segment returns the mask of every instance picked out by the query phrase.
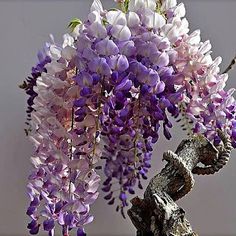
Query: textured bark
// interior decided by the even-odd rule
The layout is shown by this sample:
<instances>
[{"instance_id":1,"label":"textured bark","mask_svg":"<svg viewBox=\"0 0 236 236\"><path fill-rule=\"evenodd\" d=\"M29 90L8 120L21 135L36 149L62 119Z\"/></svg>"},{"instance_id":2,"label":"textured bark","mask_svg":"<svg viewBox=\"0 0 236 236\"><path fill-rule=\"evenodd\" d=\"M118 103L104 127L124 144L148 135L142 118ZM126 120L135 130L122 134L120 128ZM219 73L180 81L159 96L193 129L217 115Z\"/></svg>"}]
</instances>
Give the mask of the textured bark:
<instances>
[{"instance_id":1,"label":"textured bark","mask_svg":"<svg viewBox=\"0 0 236 236\"><path fill-rule=\"evenodd\" d=\"M198 136L193 138L182 141L175 152L168 151L163 154L163 160L167 160L167 163L160 173L155 176L150 182L144 194L143 200L137 197L131 200L132 206L128 213L129 217L136 228L138 236L193 236L198 234L193 232L190 224L185 217L185 211L174 202L186 195L192 189L194 182L192 172L198 174L213 174L223 168L223 167L228 161L232 147L229 138L220 131L218 131L222 141L221 145L215 147L207 139L202 136ZM203 166L197 166L200 162Z\"/></svg>"}]
</instances>

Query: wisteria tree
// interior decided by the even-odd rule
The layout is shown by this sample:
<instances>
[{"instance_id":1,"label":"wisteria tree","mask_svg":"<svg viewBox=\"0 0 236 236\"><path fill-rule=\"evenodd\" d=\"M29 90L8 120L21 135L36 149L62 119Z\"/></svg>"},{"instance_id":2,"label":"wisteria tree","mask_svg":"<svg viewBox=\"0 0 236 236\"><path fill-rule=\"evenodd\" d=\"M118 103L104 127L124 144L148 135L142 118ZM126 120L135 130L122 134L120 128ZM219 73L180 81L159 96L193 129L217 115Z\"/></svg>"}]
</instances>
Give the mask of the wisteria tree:
<instances>
[{"instance_id":1,"label":"wisteria tree","mask_svg":"<svg viewBox=\"0 0 236 236\"><path fill-rule=\"evenodd\" d=\"M177 4L176 0L117 0L118 8L104 10L100 0L95 0L85 22L75 18L69 25L71 32L64 35L62 44L56 43L51 35L51 42L46 44L38 54L39 62L32 69L32 73L20 87L29 95L27 113L27 127L25 131L35 148L31 160L33 167L27 187L30 203L26 213L31 219L28 227L30 234L38 234L41 227L49 236L53 236L56 225L61 226L63 236L72 235L72 230L76 228L77 236L86 236L84 226L92 222L94 217L90 214L90 208L97 198L99 185L106 194L105 199L109 205L115 205L117 211L125 218L129 194L134 195L136 187L142 189L142 180L147 180L147 173L150 167L154 144L158 142L161 129L167 140L171 139L172 117L176 120L175 126L182 122L188 138L182 141L175 152L168 151L163 154L163 158L167 163L163 170L151 180L142 198L136 197L131 200L132 206L128 211L128 215L136 228L139 236L179 236L196 235L185 217L184 210L174 202L186 195L192 188L194 183L193 174L207 175L216 173L228 162L232 148L236 148L236 129L234 89L224 90L229 70L235 62L235 59L223 74L219 68L221 58L212 59L210 41L201 42L199 30L189 33L189 25L185 15L184 3ZM100 171L107 177L101 182Z\"/></svg>"}]
</instances>

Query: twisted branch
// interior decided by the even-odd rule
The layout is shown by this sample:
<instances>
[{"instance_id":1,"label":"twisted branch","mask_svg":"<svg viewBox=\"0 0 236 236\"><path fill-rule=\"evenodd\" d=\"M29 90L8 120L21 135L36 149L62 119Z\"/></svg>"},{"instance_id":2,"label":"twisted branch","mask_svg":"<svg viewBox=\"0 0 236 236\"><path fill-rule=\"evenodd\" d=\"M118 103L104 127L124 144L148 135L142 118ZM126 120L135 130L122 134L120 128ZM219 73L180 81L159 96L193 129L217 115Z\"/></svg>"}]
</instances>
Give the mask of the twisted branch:
<instances>
[{"instance_id":1,"label":"twisted branch","mask_svg":"<svg viewBox=\"0 0 236 236\"><path fill-rule=\"evenodd\" d=\"M221 145L217 147L213 146L211 142L205 138L201 136L196 137L182 141L175 152L168 151L163 154L163 159L167 161L167 163L160 173L155 176L150 182L144 194L143 200L137 197L131 200L132 206L130 210L129 208L128 214L137 231L137 236L196 236L197 234L193 231L191 226L187 219L186 219L184 210L174 202L186 195L193 188L194 182L192 172L199 174L209 173L213 174L223 168L228 161L232 147L229 137L221 131L217 131L222 141ZM198 167L199 162L207 166L204 167Z\"/></svg>"},{"instance_id":2,"label":"twisted branch","mask_svg":"<svg viewBox=\"0 0 236 236\"><path fill-rule=\"evenodd\" d=\"M174 196L172 197L174 201L176 201L181 198L188 194L192 189L194 185L194 180L191 171L186 167L185 163L180 160L178 156L178 155L171 151L168 151L163 154L163 160L165 160L169 163L170 163L179 170L179 171L184 179L185 184L184 185L180 190L176 192Z\"/></svg>"},{"instance_id":3,"label":"twisted branch","mask_svg":"<svg viewBox=\"0 0 236 236\"><path fill-rule=\"evenodd\" d=\"M192 171L193 174L202 175L210 175L214 174L219 171L228 163L230 156L230 154L233 148L230 140L222 131L218 130L218 133L223 143L223 146L220 146L218 147L219 151L219 156L217 160L215 160L213 164L209 166L205 167L202 167L196 166Z\"/></svg>"}]
</instances>

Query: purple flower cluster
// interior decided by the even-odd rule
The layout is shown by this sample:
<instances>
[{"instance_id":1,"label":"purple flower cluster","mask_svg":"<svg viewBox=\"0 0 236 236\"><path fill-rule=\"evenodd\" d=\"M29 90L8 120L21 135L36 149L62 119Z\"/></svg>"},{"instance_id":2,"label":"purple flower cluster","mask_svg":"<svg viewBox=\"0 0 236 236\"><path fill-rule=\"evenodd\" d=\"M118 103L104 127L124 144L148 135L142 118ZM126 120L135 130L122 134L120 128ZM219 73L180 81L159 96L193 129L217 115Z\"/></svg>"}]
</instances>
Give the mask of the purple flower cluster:
<instances>
[{"instance_id":1,"label":"purple flower cluster","mask_svg":"<svg viewBox=\"0 0 236 236\"><path fill-rule=\"evenodd\" d=\"M37 234L41 225L46 232L47 230L50 236L54 235L55 222L62 226L62 231L64 236L69 235L69 231L74 228L78 228L78 235L84 235L83 227L94 219L89 212L90 206L98 197L98 189L100 178L95 172L94 165L99 154L95 148L98 141L94 142L95 133L94 123L95 119L95 115L88 115L81 120L79 116L77 107L79 103L77 99L82 93L83 87L76 83L77 74L76 63L76 51L73 45L75 41L70 35L65 35L63 47L53 43L47 45L46 55L50 57L50 62L43 64L42 73L37 74L36 83L33 89L37 95L34 99L33 109L31 113L31 131L29 137L35 147L35 152L31 159L34 169L29 177L28 192L30 199L30 204L27 210L27 215L31 216L31 221L28 225L29 232L32 234ZM91 111L93 108L91 102Z\"/></svg>"},{"instance_id":2,"label":"purple flower cluster","mask_svg":"<svg viewBox=\"0 0 236 236\"><path fill-rule=\"evenodd\" d=\"M105 152L102 157L106 160L104 171L107 177L103 190L109 194L104 198L109 199L109 204L113 203L115 199L113 195L112 178L116 179L115 183L119 183L119 199L123 202L117 206L123 213L123 209L127 204L127 199L126 192L134 193L134 187L136 183L142 189L141 178L147 179L146 173L151 166L152 145L157 142L159 135L159 127L163 125L165 135L167 139L171 138L169 130L172 126L167 114L169 113L173 116L177 116L179 112L177 104L182 98L181 94L174 88L175 78L173 67L168 66L171 52L168 44L162 41L163 38L147 31L143 27L143 34L136 36L132 40L122 41L120 53L123 53L117 57L122 60L123 70L112 67L112 73L110 79L110 84L112 88L111 95L108 100L104 105L104 114L106 115L102 125L103 129L102 133L104 137L105 145Z\"/></svg>"},{"instance_id":3,"label":"purple flower cluster","mask_svg":"<svg viewBox=\"0 0 236 236\"><path fill-rule=\"evenodd\" d=\"M114 204L116 198L122 202L117 204L117 209L124 215L123 208L128 205L127 200L127 192L134 194L134 188L136 184L142 189L141 179L147 179L147 172L151 165L152 146L159 139L159 127L163 126L164 134L168 140L172 137L169 131L172 125L168 118L168 113L176 117L179 113L178 104L183 98L181 90L175 88L175 83L179 81L179 76L172 65L177 55L167 38L158 34L156 29L152 32L148 27L150 23L139 8L138 13L132 12L126 14L118 10L104 13L100 8L89 13L88 21L78 27L76 40L78 73L76 80L81 89L80 93L82 97L75 102L79 108L76 112L79 116L75 119L82 121L87 115L88 100L95 102L94 111L99 110L98 120L95 126L97 135L101 134L101 138L104 144L102 157L105 161L104 171L107 178L104 183L102 190L108 193L105 197L109 204ZM102 19L105 13L105 23ZM158 14L159 18L163 17Z\"/></svg>"},{"instance_id":4,"label":"purple flower cluster","mask_svg":"<svg viewBox=\"0 0 236 236\"><path fill-rule=\"evenodd\" d=\"M202 133L217 144L220 140L216 131L219 128L229 133L235 146L236 138L235 101L232 95L234 90L223 91L227 76L219 74L219 59L212 60L209 52L210 42L201 43L199 31L188 34L188 21L184 18L185 13L184 4L177 5L176 0L163 0L161 5L154 0L141 1L143 0L117 1L123 10L104 11L100 0L95 0L87 19L83 24L79 20L71 35L65 35L63 44L48 43L39 58L39 64L33 69L32 76L22 86L30 97L28 101L29 108L27 112L30 126L29 138L34 143L35 151L31 159L34 169L29 177L28 192L31 201L26 214L32 217L28 227L31 234L38 234L40 226L52 236L57 222L61 226L63 236L68 236L72 229L77 228L77 236L85 235L84 226L92 221L93 217L90 213L90 206L97 199L100 176L95 172L102 168L106 177L102 187L109 205L116 204L116 209L125 217L124 209L128 204L128 194L135 194L136 185L142 189L142 179L147 179L147 173L151 165L153 146L159 139L159 131L162 126L164 135L168 140L172 137L169 130L173 127L169 117L178 117L180 113L193 122L192 133ZM104 167L98 165L99 160L104 160Z\"/></svg>"}]
</instances>

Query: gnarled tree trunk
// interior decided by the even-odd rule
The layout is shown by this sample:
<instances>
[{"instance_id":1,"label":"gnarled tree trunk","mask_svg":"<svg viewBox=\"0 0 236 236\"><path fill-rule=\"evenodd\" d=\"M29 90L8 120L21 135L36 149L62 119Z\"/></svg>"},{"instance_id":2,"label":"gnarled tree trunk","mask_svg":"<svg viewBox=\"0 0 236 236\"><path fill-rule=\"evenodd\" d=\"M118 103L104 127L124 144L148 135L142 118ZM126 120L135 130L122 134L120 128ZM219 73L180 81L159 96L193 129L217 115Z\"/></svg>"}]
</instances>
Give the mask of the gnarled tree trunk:
<instances>
[{"instance_id":1,"label":"gnarled tree trunk","mask_svg":"<svg viewBox=\"0 0 236 236\"><path fill-rule=\"evenodd\" d=\"M163 154L163 159L167 161L167 163L160 173L155 176L150 182L144 194L143 200L137 197L131 200L132 206L128 211L128 214L132 222L137 229L137 236L192 236L197 235L192 229L191 225L185 217L185 211L174 202L186 195L192 188L194 184L194 181L192 173L201 174L213 174L221 169L228 161L232 148L231 143L228 137L220 131L218 131L222 141L222 144L216 147L211 144L212 143L202 136L197 136L193 138L182 141L175 152L168 151ZM205 166L202 167L198 166L199 162L200 163Z\"/></svg>"}]
</instances>

